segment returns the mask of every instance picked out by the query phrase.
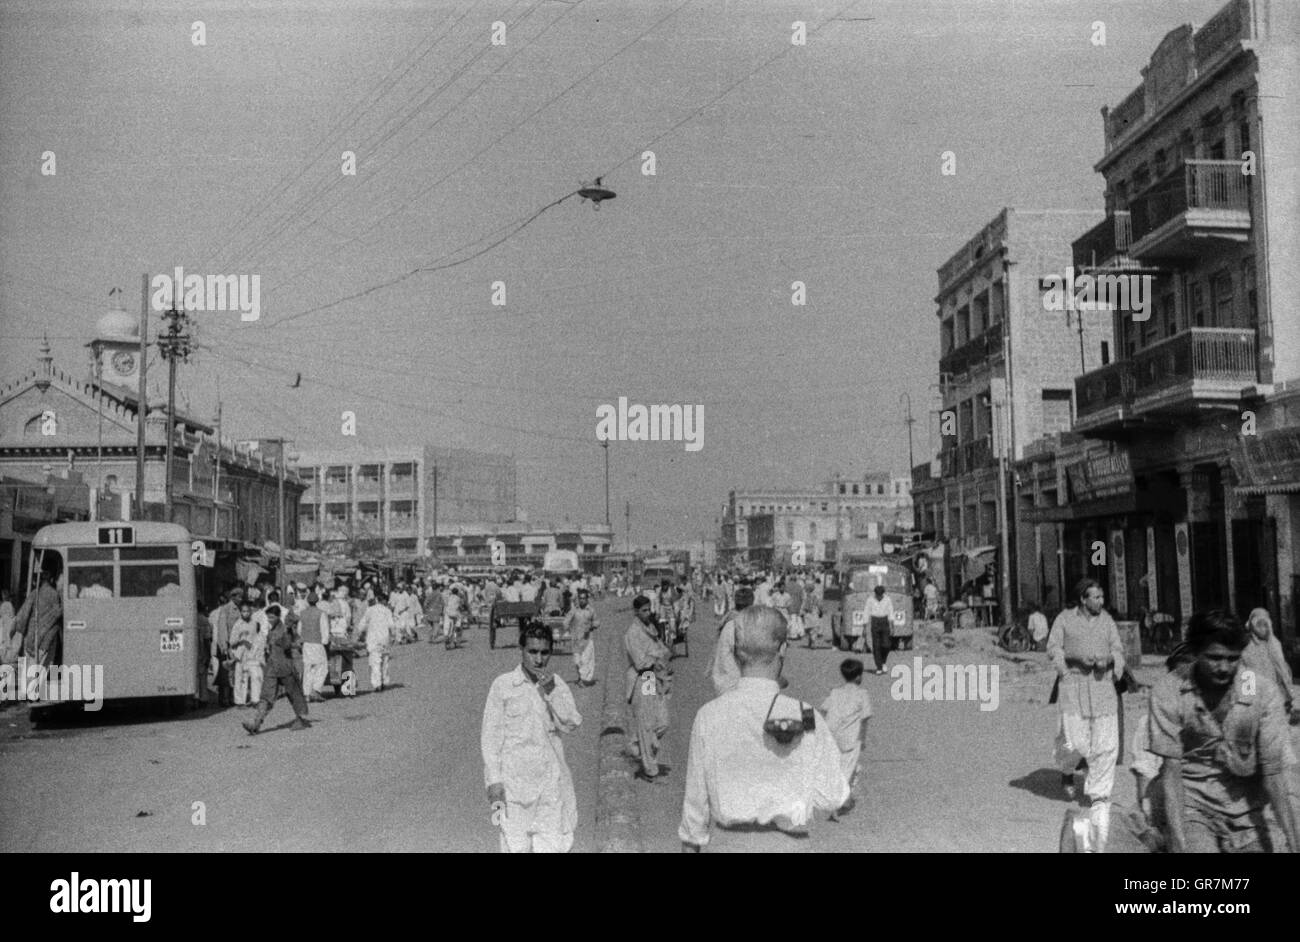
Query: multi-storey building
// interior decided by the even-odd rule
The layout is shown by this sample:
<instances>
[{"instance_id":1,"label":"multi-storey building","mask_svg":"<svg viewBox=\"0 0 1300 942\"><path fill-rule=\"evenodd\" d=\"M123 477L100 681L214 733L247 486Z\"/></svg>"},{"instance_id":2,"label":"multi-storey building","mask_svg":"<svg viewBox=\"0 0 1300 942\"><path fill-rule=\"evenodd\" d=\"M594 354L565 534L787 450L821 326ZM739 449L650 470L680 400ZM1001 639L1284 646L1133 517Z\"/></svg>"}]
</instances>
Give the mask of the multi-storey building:
<instances>
[{"instance_id":1,"label":"multi-storey building","mask_svg":"<svg viewBox=\"0 0 1300 942\"><path fill-rule=\"evenodd\" d=\"M303 545L316 550L343 550L351 553L422 557L432 546L436 519L437 535L454 534L459 525L487 526L516 520L516 472L514 458L462 449L424 448L379 448L326 451L304 450L299 459L299 472L310 485L298 507Z\"/></svg>"},{"instance_id":2,"label":"multi-storey building","mask_svg":"<svg viewBox=\"0 0 1300 942\"><path fill-rule=\"evenodd\" d=\"M139 320L123 310L113 310L101 317L89 346L94 357L92 375L82 380L57 367L47 344L43 345L35 368L0 388L0 472L5 500L18 500L0 526L5 544L0 563L7 571L7 587L17 588L24 549L41 522L37 513L44 492L63 494L73 482L84 488L84 516L101 519L131 519L137 483L137 434L143 410L145 430L144 519L166 520L168 419L164 401L139 407ZM297 545L297 505L303 486L293 469L220 438L213 426L178 411L172 429L173 446L171 519L218 548L238 549L279 539L278 501L283 494L285 544ZM57 517L70 515L62 497L52 506Z\"/></svg>"},{"instance_id":3,"label":"multi-storey building","mask_svg":"<svg viewBox=\"0 0 1300 942\"><path fill-rule=\"evenodd\" d=\"M838 541L850 539L878 539L883 532L910 529L913 524L910 477L875 471L858 478L835 477L815 489L761 489L732 491L724 508L717 554L719 564L730 567L743 561L757 566L788 565L794 543L803 542L807 563L834 561Z\"/></svg>"},{"instance_id":4,"label":"multi-storey building","mask_svg":"<svg viewBox=\"0 0 1300 942\"><path fill-rule=\"evenodd\" d=\"M1113 354L1109 317L1098 311L1048 309L1045 288L1053 278L1065 278L1071 259L1069 239L1083 227L1101 218L1101 213L1082 211L1029 211L1006 208L938 269L937 311L942 353L933 420L943 442L937 461L913 468L913 497L919 530L935 532L953 556L973 559L1000 545L1000 503L1005 500L1009 533L1014 529L1013 479L1001 480L998 469L1000 458L1010 463L1023 455L1024 445L1051 432L1070 429L1075 376L1108 362ZM946 566L952 592L969 573L959 565Z\"/></svg>"},{"instance_id":5,"label":"multi-storey building","mask_svg":"<svg viewBox=\"0 0 1300 942\"><path fill-rule=\"evenodd\" d=\"M1300 98L1300 7L1288 2L1232 0L1202 26L1183 25L1171 31L1154 50L1140 85L1114 108L1103 109L1104 154L1094 167L1105 177L1105 221L1074 241L1075 264L1093 272L1140 271L1153 275L1156 303L1147 321L1115 311L1116 360L1090 366L1075 382L1077 409L1074 431L1090 438L1096 475L1086 469L1064 477L1072 500L1034 508L1042 529L1059 529L1065 580L1087 573L1103 578L1133 613L1144 605L1185 618L1195 609L1223 605L1243 614L1254 606L1266 607L1294 637L1300 565L1300 317L1293 308L1300 293L1300 176L1295 157L1300 144L1295 104Z\"/></svg>"}]
</instances>

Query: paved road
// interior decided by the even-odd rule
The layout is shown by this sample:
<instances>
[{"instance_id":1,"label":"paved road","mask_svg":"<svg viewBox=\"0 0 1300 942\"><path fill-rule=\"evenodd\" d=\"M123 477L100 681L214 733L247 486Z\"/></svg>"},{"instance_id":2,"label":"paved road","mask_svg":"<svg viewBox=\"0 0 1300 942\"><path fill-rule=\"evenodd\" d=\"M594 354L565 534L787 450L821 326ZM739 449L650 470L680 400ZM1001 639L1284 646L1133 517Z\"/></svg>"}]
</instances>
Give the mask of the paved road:
<instances>
[{"instance_id":1,"label":"paved road","mask_svg":"<svg viewBox=\"0 0 1300 942\"><path fill-rule=\"evenodd\" d=\"M864 676L874 709L859 777L857 808L837 824L818 819L810 837L811 850L829 852L1056 852L1066 806L1050 753L1058 722L1057 708L1046 703L1052 680L1043 655L1028 656L1023 665L991 652L991 639L969 632L954 652L918 640L918 651L892 653L890 663L909 662L918 653L956 663L999 665L1000 701L997 710L981 711L975 702L910 702L890 698L891 676ZM654 852L679 852L678 831L690 727L695 711L713 695L705 674L718 621L709 610L698 630L690 659L677 658L666 761L674 768L665 783L635 782L646 850ZM838 666L846 655L828 648L814 651L792 646L784 673L792 681L788 692L820 706L831 687L840 683ZM1136 794L1131 774L1124 765L1117 772L1114 799L1132 805ZM1140 697L1129 695L1125 703L1130 718L1142 709ZM1161 670L1154 666L1142 671L1143 679L1153 681ZM629 625L630 614L620 617L620 629ZM1293 728L1293 739L1300 748L1300 729ZM1292 786L1300 796L1299 775Z\"/></svg>"},{"instance_id":2,"label":"paved road","mask_svg":"<svg viewBox=\"0 0 1300 942\"><path fill-rule=\"evenodd\" d=\"M370 694L363 669L359 696L312 706L313 729L295 734L283 728L293 717L286 701L278 703L261 735L249 737L239 726L244 710L206 710L173 720L134 713L81 714L61 728L32 730L22 707L0 710L0 851L495 851L498 844L484 796L477 737L484 698L492 678L519 663L516 647L488 651L485 630L473 630L467 647L455 652L422 643L394 649L392 672L397 688ZM839 823L816 822L810 849L829 851L1054 851L1065 808L1049 752L1057 722L1055 709L1045 703L1051 677L1032 659L1023 667L989 652L987 640L970 632L954 652L919 640L917 653L967 663L998 663L1001 669L999 709L982 713L976 703L902 702L891 699L889 677L865 677L876 711L869 733L857 810ZM704 673L717 625L710 610L693 630L692 657L678 659L666 760L673 769L664 784L633 784L644 847L651 851L676 852L689 728L695 712L713 693ZM597 751L604 687L574 689L585 724L565 742L581 812L574 850L596 851ZM792 692L818 705L838 679L839 652L795 647L786 664ZM596 603L604 627L599 640L598 676L622 696L621 636L632 620L629 598ZM1117 774L1116 801L1132 802L1132 778L1123 766ZM206 826L191 823L196 800L206 804ZM571 660L561 655L553 662L566 680L572 677Z\"/></svg>"},{"instance_id":3,"label":"paved road","mask_svg":"<svg viewBox=\"0 0 1300 942\"><path fill-rule=\"evenodd\" d=\"M491 679L519 663L517 647L488 651L486 630L471 630L469 645L454 652L421 642L393 649L392 677L397 687L379 694L369 693L367 669L357 698L311 705L312 730L294 733L282 728L294 717L286 700L278 702L261 734L251 738L238 724L248 713L239 709L206 710L171 720L141 714L81 714L62 728L31 730L24 708L9 706L0 715L0 851L496 851L498 842L484 794L478 737L484 699ZM601 686L573 691L586 723L565 742L582 814L574 850L594 850L595 772ZM191 824L195 800L206 804L207 826ZM562 655L553 661L567 681L572 675L571 659ZM505 643L514 644L514 630L505 631Z\"/></svg>"}]
</instances>

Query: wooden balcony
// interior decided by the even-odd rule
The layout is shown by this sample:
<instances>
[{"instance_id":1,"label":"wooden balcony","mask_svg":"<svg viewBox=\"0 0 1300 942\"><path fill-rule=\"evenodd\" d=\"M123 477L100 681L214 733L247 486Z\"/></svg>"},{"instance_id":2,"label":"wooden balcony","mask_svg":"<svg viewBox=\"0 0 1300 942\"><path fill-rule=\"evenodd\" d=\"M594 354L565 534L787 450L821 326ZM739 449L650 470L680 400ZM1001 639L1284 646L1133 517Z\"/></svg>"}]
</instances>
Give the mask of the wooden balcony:
<instances>
[{"instance_id":1,"label":"wooden balcony","mask_svg":"<svg viewBox=\"0 0 1300 942\"><path fill-rule=\"evenodd\" d=\"M1136 268L1137 264L1129 255L1132 238L1131 214L1127 211L1118 211L1111 214L1078 239L1072 243L1072 263L1076 273L1090 273L1102 270Z\"/></svg>"},{"instance_id":2,"label":"wooden balcony","mask_svg":"<svg viewBox=\"0 0 1300 942\"><path fill-rule=\"evenodd\" d=\"M1077 414L1074 431L1097 435L1121 433L1154 423L1174 421L1189 414L1213 408L1238 408L1243 392L1256 384L1258 375L1255 329L1251 328L1192 328L1138 352L1132 359L1116 362L1076 378Z\"/></svg>"},{"instance_id":3,"label":"wooden balcony","mask_svg":"<svg viewBox=\"0 0 1300 942\"><path fill-rule=\"evenodd\" d=\"M1251 226L1249 176L1243 174L1241 160L1190 160L1135 197L1130 204L1132 236L1130 255L1139 260L1193 259L1221 250L1223 242L1244 242L1249 239Z\"/></svg>"}]
</instances>

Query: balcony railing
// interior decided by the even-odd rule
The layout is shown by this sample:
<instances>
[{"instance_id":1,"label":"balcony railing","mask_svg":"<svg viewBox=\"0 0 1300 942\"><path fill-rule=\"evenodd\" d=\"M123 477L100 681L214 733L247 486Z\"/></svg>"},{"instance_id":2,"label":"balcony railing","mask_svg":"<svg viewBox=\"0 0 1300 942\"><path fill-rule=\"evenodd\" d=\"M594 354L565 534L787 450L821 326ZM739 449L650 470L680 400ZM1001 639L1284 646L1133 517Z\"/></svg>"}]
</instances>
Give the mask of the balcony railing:
<instances>
[{"instance_id":1,"label":"balcony railing","mask_svg":"<svg viewBox=\"0 0 1300 942\"><path fill-rule=\"evenodd\" d=\"M1079 419L1119 406L1130 408L1136 414L1144 412L1143 401L1180 385L1196 382L1244 387L1257 381L1256 333L1250 328L1192 328L1140 351L1130 360L1120 361L1090 372L1075 379ZM1201 391L1191 388L1187 394L1187 402L1228 393L1233 390Z\"/></svg>"},{"instance_id":2,"label":"balcony railing","mask_svg":"<svg viewBox=\"0 0 1300 942\"><path fill-rule=\"evenodd\" d=\"M928 482L934 479L931 472L932 467L932 463L928 461L912 467L912 483L913 487L923 486Z\"/></svg>"},{"instance_id":3,"label":"balcony railing","mask_svg":"<svg viewBox=\"0 0 1300 942\"><path fill-rule=\"evenodd\" d=\"M1128 261L1128 252L1132 238L1131 214L1127 211L1116 211L1072 243L1072 256L1074 268L1079 271L1095 269L1117 264L1122 265Z\"/></svg>"},{"instance_id":4,"label":"balcony railing","mask_svg":"<svg viewBox=\"0 0 1300 942\"><path fill-rule=\"evenodd\" d=\"M1002 351L1002 321L991 325L978 336L955 349L940 360L940 371L944 373L957 374L965 373L994 354Z\"/></svg>"},{"instance_id":5,"label":"balcony railing","mask_svg":"<svg viewBox=\"0 0 1300 942\"><path fill-rule=\"evenodd\" d=\"M1136 196L1130 204L1132 223L1131 239L1135 244L1168 222L1191 210L1219 210L1249 212L1248 177L1242 173L1242 162L1237 160L1190 160Z\"/></svg>"},{"instance_id":6,"label":"balcony railing","mask_svg":"<svg viewBox=\"0 0 1300 942\"><path fill-rule=\"evenodd\" d=\"M1256 352L1255 335L1253 329L1213 328L1193 328L1139 352L1133 357L1134 395L1140 397L1186 380L1237 382L1254 382L1256 378Z\"/></svg>"}]
</instances>

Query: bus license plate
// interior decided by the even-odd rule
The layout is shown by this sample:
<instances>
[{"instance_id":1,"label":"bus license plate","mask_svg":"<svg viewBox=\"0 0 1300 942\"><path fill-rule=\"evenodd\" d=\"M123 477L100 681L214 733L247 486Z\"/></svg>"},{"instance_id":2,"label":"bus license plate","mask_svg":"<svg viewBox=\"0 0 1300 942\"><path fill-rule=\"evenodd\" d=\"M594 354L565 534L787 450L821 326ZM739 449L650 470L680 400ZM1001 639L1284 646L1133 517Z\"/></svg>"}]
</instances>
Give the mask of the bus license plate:
<instances>
[{"instance_id":1,"label":"bus license plate","mask_svg":"<svg viewBox=\"0 0 1300 942\"><path fill-rule=\"evenodd\" d=\"M853 625L865 625L868 621L867 612L860 610L853 612Z\"/></svg>"},{"instance_id":2,"label":"bus license plate","mask_svg":"<svg viewBox=\"0 0 1300 942\"><path fill-rule=\"evenodd\" d=\"M167 653L179 652L183 650L183 632L178 630L165 630L160 632L160 652Z\"/></svg>"}]
</instances>

